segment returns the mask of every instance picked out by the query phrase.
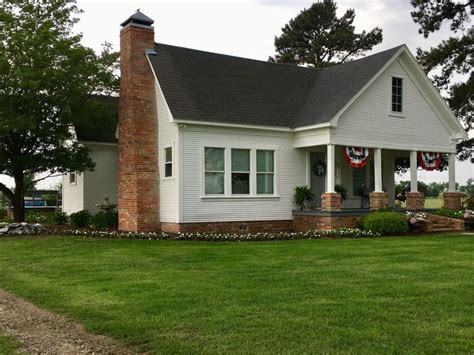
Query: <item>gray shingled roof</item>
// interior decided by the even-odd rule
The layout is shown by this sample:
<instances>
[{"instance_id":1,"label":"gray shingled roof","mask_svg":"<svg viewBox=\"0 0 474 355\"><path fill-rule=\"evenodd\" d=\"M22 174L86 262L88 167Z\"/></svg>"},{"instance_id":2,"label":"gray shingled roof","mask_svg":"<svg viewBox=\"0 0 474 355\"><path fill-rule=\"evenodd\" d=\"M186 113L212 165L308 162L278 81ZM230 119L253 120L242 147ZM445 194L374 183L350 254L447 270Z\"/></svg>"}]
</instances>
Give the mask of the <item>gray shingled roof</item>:
<instances>
[{"instance_id":1,"label":"gray shingled roof","mask_svg":"<svg viewBox=\"0 0 474 355\"><path fill-rule=\"evenodd\" d=\"M400 46L354 61L321 70L285 64L277 64L156 43L156 55L149 55L150 60L174 119L225 123L287 127L293 128L328 122L384 65L400 48Z\"/></svg>"}]
</instances>

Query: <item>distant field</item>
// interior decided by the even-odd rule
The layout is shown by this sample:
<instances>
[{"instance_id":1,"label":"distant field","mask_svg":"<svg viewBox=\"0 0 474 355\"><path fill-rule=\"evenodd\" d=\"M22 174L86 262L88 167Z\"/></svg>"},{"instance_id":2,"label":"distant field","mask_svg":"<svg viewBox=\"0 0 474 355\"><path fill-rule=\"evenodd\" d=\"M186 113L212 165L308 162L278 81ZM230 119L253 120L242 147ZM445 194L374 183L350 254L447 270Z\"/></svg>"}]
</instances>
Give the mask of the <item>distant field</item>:
<instances>
[{"instance_id":1,"label":"distant field","mask_svg":"<svg viewBox=\"0 0 474 355\"><path fill-rule=\"evenodd\" d=\"M425 208L439 208L443 207L443 198L441 197L437 197L439 198L426 198L425 201Z\"/></svg>"}]
</instances>

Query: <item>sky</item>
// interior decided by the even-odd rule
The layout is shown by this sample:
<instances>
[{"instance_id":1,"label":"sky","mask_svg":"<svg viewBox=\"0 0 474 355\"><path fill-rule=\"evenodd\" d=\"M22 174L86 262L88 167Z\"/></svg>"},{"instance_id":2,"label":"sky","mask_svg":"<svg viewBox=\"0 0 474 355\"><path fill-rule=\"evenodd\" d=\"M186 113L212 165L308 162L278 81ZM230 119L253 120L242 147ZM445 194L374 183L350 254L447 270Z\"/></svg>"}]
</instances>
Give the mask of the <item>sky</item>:
<instances>
[{"instance_id":1,"label":"sky","mask_svg":"<svg viewBox=\"0 0 474 355\"><path fill-rule=\"evenodd\" d=\"M80 15L81 20L76 26L76 31L83 33L83 44L99 51L102 43L109 41L118 52L120 24L138 9L155 21L155 41L162 43L266 61L274 52L273 38L281 33L281 28L304 8L310 6L313 1L293 0L222 0L194 1L174 0L170 1L154 0L123 1L111 0L78 0L78 7L85 11ZM426 39L418 33L418 25L413 22L410 13L412 9L409 0L377 0L355 1L339 0L338 5L338 15L342 14L349 8L353 8L356 14L355 25L357 33L363 30L369 31L377 26L383 29L383 42L375 47L368 54L377 52L405 43L414 54L419 46L426 49L437 44L440 40L448 37L450 29L445 26L438 32ZM469 178L474 176L474 164L457 162L457 182L464 183ZM419 171L419 179L425 182L449 180L447 173ZM47 188L56 181L46 180L40 183L39 188ZM0 181L4 181L11 186L11 180L0 176ZM406 174L396 179L408 180L410 176Z\"/></svg>"}]
</instances>

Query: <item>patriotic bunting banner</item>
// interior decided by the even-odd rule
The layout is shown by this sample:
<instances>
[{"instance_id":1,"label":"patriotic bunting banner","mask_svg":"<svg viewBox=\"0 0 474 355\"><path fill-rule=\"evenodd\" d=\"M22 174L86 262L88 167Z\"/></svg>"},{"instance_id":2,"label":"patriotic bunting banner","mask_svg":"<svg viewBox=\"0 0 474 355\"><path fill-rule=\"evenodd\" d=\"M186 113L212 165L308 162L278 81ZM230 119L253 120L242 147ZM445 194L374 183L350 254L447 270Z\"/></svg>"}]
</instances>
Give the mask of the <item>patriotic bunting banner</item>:
<instances>
[{"instance_id":1,"label":"patriotic bunting banner","mask_svg":"<svg viewBox=\"0 0 474 355\"><path fill-rule=\"evenodd\" d=\"M356 147L343 147L343 149L344 155L348 164L350 165L354 168L361 168L365 167L368 161L369 155L369 150L368 148Z\"/></svg>"},{"instance_id":2,"label":"patriotic bunting banner","mask_svg":"<svg viewBox=\"0 0 474 355\"><path fill-rule=\"evenodd\" d=\"M442 155L440 153L426 152L418 152L418 160L421 167L426 170L431 171L437 169L438 169L441 164L442 159Z\"/></svg>"}]
</instances>

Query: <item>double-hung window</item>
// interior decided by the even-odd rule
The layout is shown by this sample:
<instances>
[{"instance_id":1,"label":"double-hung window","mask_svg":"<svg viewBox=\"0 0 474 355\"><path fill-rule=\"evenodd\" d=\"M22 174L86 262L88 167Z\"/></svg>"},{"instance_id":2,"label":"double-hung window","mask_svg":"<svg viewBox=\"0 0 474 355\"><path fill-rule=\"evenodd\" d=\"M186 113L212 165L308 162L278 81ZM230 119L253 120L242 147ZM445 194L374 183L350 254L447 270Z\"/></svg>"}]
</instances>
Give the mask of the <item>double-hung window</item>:
<instances>
[{"instance_id":1,"label":"double-hung window","mask_svg":"<svg viewBox=\"0 0 474 355\"><path fill-rule=\"evenodd\" d=\"M271 150L250 148L231 148L233 147L224 148L204 147L204 176L203 191L205 196L224 197L264 197L275 196L275 181L276 174L275 151Z\"/></svg>"},{"instance_id":2,"label":"double-hung window","mask_svg":"<svg viewBox=\"0 0 474 355\"><path fill-rule=\"evenodd\" d=\"M173 166L172 159L173 161L172 152L172 147L166 147L165 150L165 164L164 162L165 168L165 172L164 176L167 177L172 177L173 173Z\"/></svg>"},{"instance_id":3,"label":"double-hung window","mask_svg":"<svg viewBox=\"0 0 474 355\"><path fill-rule=\"evenodd\" d=\"M274 194L274 151L270 150L257 150L257 173L256 171L257 179L257 194Z\"/></svg>"},{"instance_id":4,"label":"double-hung window","mask_svg":"<svg viewBox=\"0 0 474 355\"><path fill-rule=\"evenodd\" d=\"M250 194L250 149L231 149L231 159L232 173L231 177L232 183L232 194Z\"/></svg>"},{"instance_id":5,"label":"double-hung window","mask_svg":"<svg viewBox=\"0 0 474 355\"><path fill-rule=\"evenodd\" d=\"M205 159L204 163L205 167L205 195L224 195L225 177L225 148L217 148L205 147Z\"/></svg>"},{"instance_id":6,"label":"double-hung window","mask_svg":"<svg viewBox=\"0 0 474 355\"><path fill-rule=\"evenodd\" d=\"M395 113L401 114L403 111L403 80L402 78L393 76L392 79L391 111Z\"/></svg>"}]
</instances>

